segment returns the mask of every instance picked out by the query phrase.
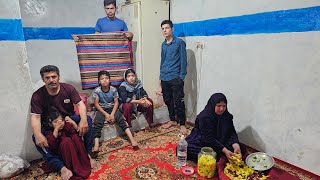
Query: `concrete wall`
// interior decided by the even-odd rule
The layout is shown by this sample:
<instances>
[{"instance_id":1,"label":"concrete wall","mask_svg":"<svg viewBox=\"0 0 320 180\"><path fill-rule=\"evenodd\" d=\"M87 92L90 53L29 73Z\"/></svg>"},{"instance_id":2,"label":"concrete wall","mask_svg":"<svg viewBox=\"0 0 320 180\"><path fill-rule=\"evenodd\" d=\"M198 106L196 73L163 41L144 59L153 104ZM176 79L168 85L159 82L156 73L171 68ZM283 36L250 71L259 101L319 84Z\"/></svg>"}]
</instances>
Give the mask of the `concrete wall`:
<instances>
[{"instance_id":1,"label":"concrete wall","mask_svg":"<svg viewBox=\"0 0 320 180\"><path fill-rule=\"evenodd\" d=\"M76 34L93 33L97 19L106 16L103 5L103 0L93 0L95 1L79 0L70 1L58 0L53 1L45 0L4 0L0 2L0 51L3 60L0 68L2 77L1 82L0 94L2 95L2 102L0 106L0 116L3 124L0 128L0 153L3 152L20 156L28 160L32 160L41 156L37 152L31 139L32 132L29 122L30 104L29 106L31 96L34 91L43 85L39 72L40 68L48 64L53 64L58 66L61 72L61 81L69 83L75 86L77 90L81 91L80 75L75 46L74 42L71 38L71 34ZM119 7L123 1L118 1ZM121 18L121 16L118 12L117 16Z\"/></svg>"},{"instance_id":2,"label":"concrete wall","mask_svg":"<svg viewBox=\"0 0 320 180\"><path fill-rule=\"evenodd\" d=\"M0 109L0 114L2 125L0 128L0 153L2 152L17 155L28 160L32 160L40 157L40 154L37 152L31 139L32 132L29 121L30 105L30 99L33 92L43 85L39 72L41 67L48 64L53 64L58 66L61 71L61 81L73 84L79 90L81 90L80 75L74 43L69 33L86 32L94 31L96 20L100 17L105 16L103 5L103 0L92 1L89 3L85 0L70 1L56 0L58 1L22 0L2 0L0 3L0 52L2 55L2 64L0 68L1 76L1 82L0 94L2 98Z\"/></svg>"},{"instance_id":3,"label":"concrete wall","mask_svg":"<svg viewBox=\"0 0 320 180\"><path fill-rule=\"evenodd\" d=\"M320 170L318 164L319 160L320 145L315 138L320 137L318 116L320 105L319 100L319 73L320 65L318 58L320 54L318 48L320 44L319 24L313 31L285 32L267 32L253 33L249 30L256 27L246 27L250 33L234 34L223 31L223 35L208 35L194 36L193 32L184 32L192 35L182 35L187 44L188 62L188 74L185 84L187 111L187 116L192 120L202 110L211 94L220 91L226 94L230 102L229 107L230 112L234 114L235 125L241 141L260 150L320 175ZM0 52L2 56L2 64L0 71L2 75L0 93L2 100L0 107L0 115L2 122L0 129L0 152L9 152L29 160L39 157L30 138L31 134L31 129L29 125L29 103L32 92L42 84L39 73L40 67L47 64L54 64L61 68L61 79L76 86L80 90L80 77L73 40L66 38L56 38L52 36L52 32L68 33L78 31L82 28L88 28L90 32L95 25L97 18L105 16L102 5L102 0L89 1L85 0L69 1L57 0L53 1L33 0L10 0L1 0L0 5L0 23L14 24L14 27L0 26ZM226 22L218 19L222 18L282 10L298 9L306 7L319 6L319 0L301 1L297 0L265 1L233 1L188 0L188 4L182 0L171 0L171 19L176 23L189 23L193 21L217 19L222 27L227 26ZM311 24L318 20L318 16L312 16L306 21ZM176 27L177 33L192 30L193 26L186 29ZM295 21L292 25L303 23ZM258 21L268 21L268 19L261 19ZM202 30L207 31L205 25ZM22 18L23 25L19 24ZM11 22L14 18L19 20ZM268 24L272 30L273 25ZM240 26L239 31L243 31Z\"/></svg>"},{"instance_id":4,"label":"concrete wall","mask_svg":"<svg viewBox=\"0 0 320 180\"><path fill-rule=\"evenodd\" d=\"M36 156L34 153L28 153L30 152L34 152L34 147L31 138L31 128L28 126L29 122L28 115L29 117L29 102L32 91L30 74L27 59L25 42L17 40L23 38L20 12L19 4L19 0L2 0L0 3L0 37L7 40L0 41L0 48L1 60L0 73L1 77L0 82L1 86L0 91L1 100L0 107L0 118L1 122L0 131L0 153L7 153L12 155L16 155L29 160ZM11 35L5 33L9 30Z\"/></svg>"},{"instance_id":5,"label":"concrete wall","mask_svg":"<svg viewBox=\"0 0 320 180\"><path fill-rule=\"evenodd\" d=\"M89 27L94 28L98 18L105 16L103 5L103 0L94 0L89 2L85 0L71 1L55 0L57 1L20 0L21 14L23 21L23 26L29 30L33 35L43 28L48 31L46 32L39 33L37 37L27 40L26 43L32 81L35 85L36 90L42 83L39 73L41 67L48 64L53 64L59 66L61 73L61 81L73 84L78 90L81 90L80 75L79 66L77 60L75 45L71 37L67 35L69 38L54 39L54 37L50 36L51 31L55 32L60 36L69 33L72 27L75 34L81 28L85 28ZM64 28L70 28L70 29L62 29Z\"/></svg>"},{"instance_id":6,"label":"concrete wall","mask_svg":"<svg viewBox=\"0 0 320 180\"><path fill-rule=\"evenodd\" d=\"M215 92L223 92L228 97L228 109L234 116L234 123L240 139L245 144L314 173L320 174L319 161L320 145L317 140L320 136L319 127L320 127L319 114L320 104L319 100L320 80L319 75L320 63L319 58L320 53L319 10L319 1L282 0L278 1L255 1L251 0L243 1L232 0L227 2L222 0L213 1L209 0L191 0L187 2L183 0L171 0L171 19L177 24L176 31L186 41L188 54L188 72L185 91L199 92L194 102L188 105L189 112L195 106L197 114L204 108L209 97ZM264 19L263 16L270 17L267 12L282 10L298 9L295 19L301 17L300 8L315 7L315 16L308 17L306 25L303 21L289 23L294 19L287 16L291 11L276 12L275 23L268 24L255 32L251 29L258 29L254 25L271 19ZM309 14L309 9L301 9ZM251 16L263 17L256 19ZM312 28L299 29L307 26ZM258 22L247 21L254 19ZM299 28L293 29L296 24ZM289 32L296 30L300 32Z\"/></svg>"}]
</instances>

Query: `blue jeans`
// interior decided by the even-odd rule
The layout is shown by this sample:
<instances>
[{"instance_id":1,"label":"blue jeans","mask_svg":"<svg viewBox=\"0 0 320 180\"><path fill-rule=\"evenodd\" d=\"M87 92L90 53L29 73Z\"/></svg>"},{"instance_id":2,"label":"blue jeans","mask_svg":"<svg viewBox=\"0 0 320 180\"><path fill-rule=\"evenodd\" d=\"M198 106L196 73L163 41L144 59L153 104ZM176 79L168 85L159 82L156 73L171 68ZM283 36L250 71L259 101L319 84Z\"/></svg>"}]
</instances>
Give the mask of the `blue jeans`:
<instances>
[{"instance_id":1,"label":"blue jeans","mask_svg":"<svg viewBox=\"0 0 320 180\"><path fill-rule=\"evenodd\" d=\"M41 154L45 160L46 161L48 162L49 166L53 168L56 171L60 171L64 166L63 160L62 160L60 156L53 152L48 148L41 148L41 147L36 145L35 139L34 135L32 135L32 139L35 144L37 149ZM92 150L93 137L92 126L92 120L88 115L87 117L88 127L88 131L84 136L84 144L88 154L90 154ZM74 115L69 117L76 122L78 125L80 121L80 116L78 115ZM45 133L44 129L42 129L41 133L45 135Z\"/></svg>"}]
</instances>

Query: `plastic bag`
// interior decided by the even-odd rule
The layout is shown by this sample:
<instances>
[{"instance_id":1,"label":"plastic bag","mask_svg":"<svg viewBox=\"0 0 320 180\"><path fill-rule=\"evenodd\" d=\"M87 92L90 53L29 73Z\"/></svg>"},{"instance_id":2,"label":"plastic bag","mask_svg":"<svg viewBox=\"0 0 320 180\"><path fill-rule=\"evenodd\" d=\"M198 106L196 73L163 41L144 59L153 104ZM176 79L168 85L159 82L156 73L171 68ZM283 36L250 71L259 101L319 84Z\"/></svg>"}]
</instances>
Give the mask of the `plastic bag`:
<instances>
[{"instance_id":1,"label":"plastic bag","mask_svg":"<svg viewBox=\"0 0 320 180\"><path fill-rule=\"evenodd\" d=\"M28 162L19 157L15 156L13 156L2 153L1 155L0 153L0 178L6 178L11 177L20 173L24 171L24 169L29 167L30 165Z\"/></svg>"}]
</instances>

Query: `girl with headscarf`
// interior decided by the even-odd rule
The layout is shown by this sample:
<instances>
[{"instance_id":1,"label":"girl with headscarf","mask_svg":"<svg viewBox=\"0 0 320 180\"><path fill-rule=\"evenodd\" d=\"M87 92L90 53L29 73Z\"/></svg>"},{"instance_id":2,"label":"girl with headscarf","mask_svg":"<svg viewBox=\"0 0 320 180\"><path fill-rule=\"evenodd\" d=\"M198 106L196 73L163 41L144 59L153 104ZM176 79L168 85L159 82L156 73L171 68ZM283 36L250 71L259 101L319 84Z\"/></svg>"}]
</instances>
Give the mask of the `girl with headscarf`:
<instances>
[{"instance_id":1,"label":"girl with headscarf","mask_svg":"<svg viewBox=\"0 0 320 180\"><path fill-rule=\"evenodd\" d=\"M125 71L124 76L124 82L122 82L119 88L120 103L121 101L122 105L120 107L122 110L123 114L127 121L129 126L132 127L131 120L134 111L136 113L137 111L141 112L145 112L144 113L147 123L145 129L150 131L151 124L153 121L153 101L149 98L147 93L143 88L141 81L137 78L136 73L133 69L129 69Z\"/></svg>"},{"instance_id":2,"label":"girl with headscarf","mask_svg":"<svg viewBox=\"0 0 320 180\"><path fill-rule=\"evenodd\" d=\"M239 143L238 137L233 124L233 115L228 112L227 105L227 100L224 94L220 93L215 93L209 98L208 102L203 111L198 114L195 122L195 126L192 130L190 134L186 139L188 143L188 159L197 162L198 158L198 154L201 150L202 147L211 147L217 154L218 158L225 155L230 162L232 156L236 154L244 155L246 150L244 146Z\"/></svg>"}]
</instances>

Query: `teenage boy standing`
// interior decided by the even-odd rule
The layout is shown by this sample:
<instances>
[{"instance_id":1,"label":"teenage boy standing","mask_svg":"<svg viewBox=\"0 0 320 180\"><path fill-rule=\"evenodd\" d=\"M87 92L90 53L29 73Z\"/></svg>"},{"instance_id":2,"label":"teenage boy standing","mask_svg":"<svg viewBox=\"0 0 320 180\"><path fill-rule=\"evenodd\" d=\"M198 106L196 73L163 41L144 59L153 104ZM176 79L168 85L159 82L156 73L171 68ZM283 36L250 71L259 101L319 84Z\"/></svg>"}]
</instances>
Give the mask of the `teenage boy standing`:
<instances>
[{"instance_id":1,"label":"teenage boy standing","mask_svg":"<svg viewBox=\"0 0 320 180\"><path fill-rule=\"evenodd\" d=\"M161 57L160 74L161 86L164 100L169 112L170 122L164 125L163 124L163 128L169 128L176 125L180 124L180 130L181 134L186 134L186 129L185 125L186 117L185 113L184 94L184 80L187 73L187 67L186 46L185 42L179 38L175 37L173 34L174 29L173 24L171 20L165 20L161 23L162 33L165 38L161 48Z\"/></svg>"},{"instance_id":2,"label":"teenage boy standing","mask_svg":"<svg viewBox=\"0 0 320 180\"><path fill-rule=\"evenodd\" d=\"M128 29L126 23L122 20L117 18L115 15L117 7L116 4L116 0L104 0L104 8L107 16L99 19L97 20L96 27L95 26L96 33L113 32L121 31L125 32L125 34L129 40L132 40L133 36L134 35L130 32L128 32Z\"/></svg>"}]
</instances>

